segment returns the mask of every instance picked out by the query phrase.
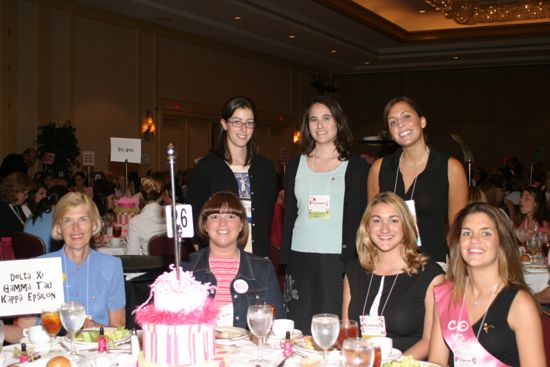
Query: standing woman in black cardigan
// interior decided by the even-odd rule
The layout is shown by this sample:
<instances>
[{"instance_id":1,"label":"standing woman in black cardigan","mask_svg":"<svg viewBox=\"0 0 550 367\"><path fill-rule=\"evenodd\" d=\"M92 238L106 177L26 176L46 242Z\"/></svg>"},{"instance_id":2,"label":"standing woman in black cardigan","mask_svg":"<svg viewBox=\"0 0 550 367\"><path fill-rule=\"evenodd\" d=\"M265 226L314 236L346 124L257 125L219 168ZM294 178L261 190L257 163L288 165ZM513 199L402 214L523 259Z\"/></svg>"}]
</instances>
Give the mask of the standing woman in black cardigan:
<instances>
[{"instance_id":1,"label":"standing woman in black cardigan","mask_svg":"<svg viewBox=\"0 0 550 367\"><path fill-rule=\"evenodd\" d=\"M309 335L312 315L319 313L341 314L344 263L356 257L355 242L358 227L367 203L367 179L369 166L365 160L351 153L352 136L343 111L339 103L330 97L320 96L311 99L308 103L302 118L301 131L302 140L300 144L302 154L289 162L285 177L285 213L280 263L287 264L284 298L287 309L287 317L293 319L297 328Z\"/></svg>"},{"instance_id":2,"label":"standing woman in black cardigan","mask_svg":"<svg viewBox=\"0 0 550 367\"><path fill-rule=\"evenodd\" d=\"M235 193L241 200L246 210L251 235L248 240L244 250L262 256L268 256L270 244L270 230L277 193L276 188L276 176L273 164L269 159L259 153L259 149L254 140L254 135L257 125L256 118L256 107L251 99L244 97L234 97L227 101L223 106L220 122L222 129L219 145L215 151L202 158L193 170L189 179L187 190L188 203L192 205L195 233L198 226L198 215L207 199L213 194L220 191L230 191ZM208 243L196 236L193 242L201 247L207 247Z\"/></svg>"}]
</instances>

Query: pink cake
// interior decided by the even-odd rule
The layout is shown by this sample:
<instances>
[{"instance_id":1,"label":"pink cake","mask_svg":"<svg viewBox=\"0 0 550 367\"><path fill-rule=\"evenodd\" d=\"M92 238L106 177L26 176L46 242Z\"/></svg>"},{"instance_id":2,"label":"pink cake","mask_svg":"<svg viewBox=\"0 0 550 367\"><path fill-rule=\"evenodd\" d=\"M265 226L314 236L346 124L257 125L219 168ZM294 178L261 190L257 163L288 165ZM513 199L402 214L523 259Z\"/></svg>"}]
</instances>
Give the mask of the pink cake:
<instances>
[{"instance_id":1,"label":"pink cake","mask_svg":"<svg viewBox=\"0 0 550 367\"><path fill-rule=\"evenodd\" d=\"M143 359L139 366L182 366L211 365L215 358L215 340L214 329L218 313L218 308L213 300L209 297L210 291L216 288L209 283L204 284L196 280L191 272L180 271L180 280L177 279L175 267L171 265L170 272L166 272L157 278L151 286L151 292L148 300L135 311L136 320L141 326L143 330ZM218 361L218 365L222 366L224 361ZM153 304L147 303L154 297Z\"/></svg>"}]
</instances>

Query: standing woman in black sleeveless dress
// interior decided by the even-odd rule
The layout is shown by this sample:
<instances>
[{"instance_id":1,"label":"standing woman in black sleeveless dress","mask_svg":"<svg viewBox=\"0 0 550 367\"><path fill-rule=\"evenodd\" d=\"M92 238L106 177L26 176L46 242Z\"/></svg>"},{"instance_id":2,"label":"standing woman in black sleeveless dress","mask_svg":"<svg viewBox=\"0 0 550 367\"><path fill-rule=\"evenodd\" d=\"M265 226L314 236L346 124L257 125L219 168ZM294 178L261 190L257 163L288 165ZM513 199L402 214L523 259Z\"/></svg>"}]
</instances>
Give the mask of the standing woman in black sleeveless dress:
<instances>
[{"instance_id":1,"label":"standing woman in black sleeveless dress","mask_svg":"<svg viewBox=\"0 0 550 367\"><path fill-rule=\"evenodd\" d=\"M369 201L380 192L391 191L403 198L411 211L415 211L419 234L420 251L429 255L433 261L446 262L447 246L445 228L446 219L451 224L456 214L467 205L468 195L468 185L463 166L460 162L446 153L440 152L426 144L423 130L427 124L427 120L416 103L408 97L397 97L388 102L384 110L384 117L390 137L401 147L396 152L375 161L369 173L368 184Z\"/></svg>"}]
</instances>

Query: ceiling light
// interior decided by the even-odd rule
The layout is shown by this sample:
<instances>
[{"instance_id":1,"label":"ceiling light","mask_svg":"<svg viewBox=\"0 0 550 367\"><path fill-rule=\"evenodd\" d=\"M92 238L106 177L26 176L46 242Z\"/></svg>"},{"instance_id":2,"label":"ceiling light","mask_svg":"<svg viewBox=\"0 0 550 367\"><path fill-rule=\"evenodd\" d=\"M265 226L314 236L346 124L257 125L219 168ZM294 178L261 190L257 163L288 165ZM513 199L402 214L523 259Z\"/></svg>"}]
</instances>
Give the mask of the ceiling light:
<instances>
[{"instance_id":1,"label":"ceiling light","mask_svg":"<svg viewBox=\"0 0 550 367\"><path fill-rule=\"evenodd\" d=\"M461 58L458 56L453 56L452 59L455 60L457 60Z\"/></svg>"},{"instance_id":2,"label":"ceiling light","mask_svg":"<svg viewBox=\"0 0 550 367\"><path fill-rule=\"evenodd\" d=\"M296 36L292 34L288 36L290 39L295 39L296 37Z\"/></svg>"},{"instance_id":3,"label":"ceiling light","mask_svg":"<svg viewBox=\"0 0 550 367\"><path fill-rule=\"evenodd\" d=\"M334 49L330 51L332 54L338 53L336 52L338 51Z\"/></svg>"},{"instance_id":4,"label":"ceiling light","mask_svg":"<svg viewBox=\"0 0 550 367\"><path fill-rule=\"evenodd\" d=\"M236 20L242 20L242 17L240 16L234 16L233 19Z\"/></svg>"},{"instance_id":5,"label":"ceiling light","mask_svg":"<svg viewBox=\"0 0 550 367\"><path fill-rule=\"evenodd\" d=\"M425 14L427 11L424 9L420 9L422 10L419 10L420 15L421 14Z\"/></svg>"},{"instance_id":6,"label":"ceiling light","mask_svg":"<svg viewBox=\"0 0 550 367\"><path fill-rule=\"evenodd\" d=\"M447 19L453 19L456 23L466 25L471 25L479 23L494 22L511 22L519 20L541 19L550 17L550 4L545 1L521 0L486 0L482 1L474 0L426 0L425 2L432 6L436 10L444 14Z\"/></svg>"},{"instance_id":7,"label":"ceiling light","mask_svg":"<svg viewBox=\"0 0 550 367\"><path fill-rule=\"evenodd\" d=\"M371 63L367 60L365 60L364 63L365 65L369 65Z\"/></svg>"}]
</instances>

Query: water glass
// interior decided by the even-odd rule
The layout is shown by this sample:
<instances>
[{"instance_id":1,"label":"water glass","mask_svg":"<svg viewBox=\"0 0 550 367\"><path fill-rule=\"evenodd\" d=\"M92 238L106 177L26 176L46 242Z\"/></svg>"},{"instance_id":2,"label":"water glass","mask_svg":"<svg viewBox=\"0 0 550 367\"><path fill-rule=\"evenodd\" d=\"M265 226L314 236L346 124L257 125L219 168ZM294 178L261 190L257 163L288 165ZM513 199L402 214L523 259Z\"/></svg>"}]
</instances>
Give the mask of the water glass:
<instances>
[{"instance_id":1,"label":"water glass","mask_svg":"<svg viewBox=\"0 0 550 367\"><path fill-rule=\"evenodd\" d=\"M268 304L262 304L260 305L255 305L249 306L247 313L247 321L249 329L258 339L258 357L250 361L254 365L261 365L268 361L262 358L262 350L264 339L270 331L273 321L273 307Z\"/></svg>"},{"instance_id":2,"label":"water glass","mask_svg":"<svg viewBox=\"0 0 550 367\"><path fill-rule=\"evenodd\" d=\"M340 327L339 317L334 314L324 314L313 315L312 319L311 330L313 339L317 345L323 349L324 353L323 364L327 366L328 349L334 345L339 335Z\"/></svg>"},{"instance_id":3,"label":"water glass","mask_svg":"<svg viewBox=\"0 0 550 367\"><path fill-rule=\"evenodd\" d=\"M342 354L344 361L346 367L372 367L374 360L374 347L369 343L367 339L359 338L348 338L343 341L342 348Z\"/></svg>"},{"instance_id":4,"label":"water glass","mask_svg":"<svg viewBox=\"0 0 550 367\"><path fill-rule=\"evenodd\" d=\"M84 323L86 315L85 309L83 305L78 303L73 302L69 302L61 305L60 310L61 321L64 327L67 331L71 333L71 352L69 356L72 360L76 362L80 362L83 358L83 356L76 353L75 344L75 335L82 327Z\"/></svg>"}]
</instances>

